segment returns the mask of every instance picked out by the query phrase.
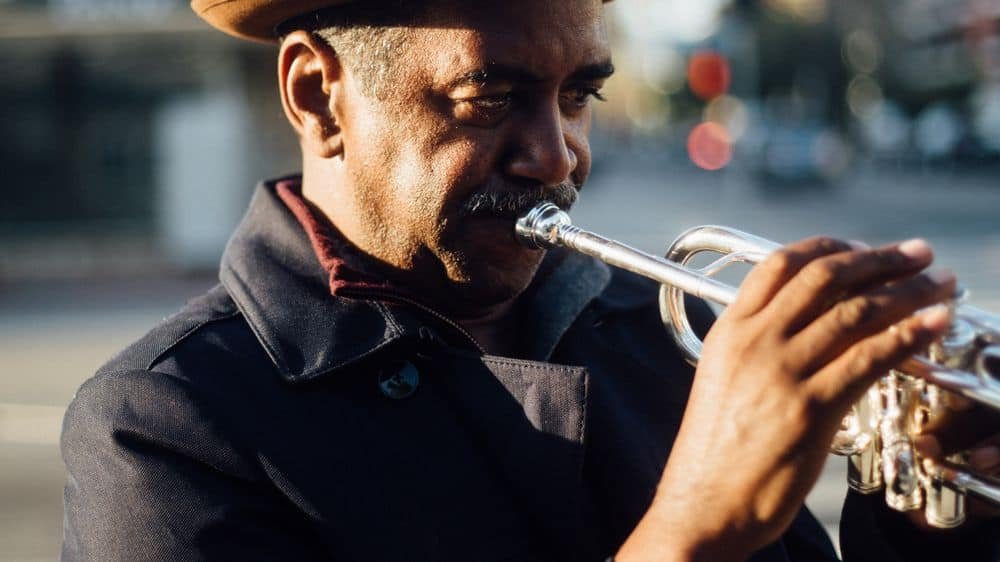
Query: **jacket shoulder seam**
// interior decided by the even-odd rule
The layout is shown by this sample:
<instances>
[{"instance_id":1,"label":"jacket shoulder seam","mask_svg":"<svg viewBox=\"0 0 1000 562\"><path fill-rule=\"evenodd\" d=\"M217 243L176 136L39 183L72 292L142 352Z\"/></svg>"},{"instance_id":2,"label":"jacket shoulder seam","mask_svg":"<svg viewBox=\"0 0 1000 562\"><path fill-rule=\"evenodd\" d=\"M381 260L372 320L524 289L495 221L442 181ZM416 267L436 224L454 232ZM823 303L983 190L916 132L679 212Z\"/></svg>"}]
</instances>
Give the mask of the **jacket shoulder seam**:
<instances>
[{"instance_id":1,"label":"jacket shoulder seam","mask_svg":"<svg viewBox=\"0 0 1000 562\"><path fill-rule=\"evenodd\" d=\"M147 371L154 372L153 366L157 364L164 356L190 337L203 328L211 324L234 318L241 315L240 310L236 310L224 315L210 318L199 322L186 331L181 334L168 344L153 357L144 368Z\"/></svg>"},{"instance_id":2,"label":"jacket shoulder seam","mask_svg":"<svg viewBox=\"0 0 1000 562\"><path fill-rule=\"evenodd\" d=\"M122 350L98 369L95 374L101 374L133 370L152 370L153 366L162 361L165 355L203 328L211 324L232 319L241 314L229 297L219 285L201 297L198 297L181 310L171 316L140 338ZM219 302L221 292L225 301Z\"/></svg>"}]
</instances>

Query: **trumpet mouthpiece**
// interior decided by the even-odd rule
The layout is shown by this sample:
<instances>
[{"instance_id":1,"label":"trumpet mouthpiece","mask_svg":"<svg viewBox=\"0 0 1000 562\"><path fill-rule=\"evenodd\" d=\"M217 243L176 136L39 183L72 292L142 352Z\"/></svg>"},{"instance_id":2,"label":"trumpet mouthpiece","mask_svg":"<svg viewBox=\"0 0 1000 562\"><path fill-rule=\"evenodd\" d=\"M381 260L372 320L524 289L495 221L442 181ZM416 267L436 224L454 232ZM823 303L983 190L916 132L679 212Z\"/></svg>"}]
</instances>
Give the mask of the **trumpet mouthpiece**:
<instances>
[{"instance_id":1,"label":"trumpet mouthpiece","mask_svg":"<svg viewBox=\"0 0 1000 562\"><path fill-rule=\"evenodd\" d=\"M561 245L559 234L560 227L571 225L571 220L567 214L554 204L549 202L544 202L537 205L526 214L517 220L515 226L515 237L525 246L536 249L547 249L556 247Z\"/></svg>"}]
</instances>

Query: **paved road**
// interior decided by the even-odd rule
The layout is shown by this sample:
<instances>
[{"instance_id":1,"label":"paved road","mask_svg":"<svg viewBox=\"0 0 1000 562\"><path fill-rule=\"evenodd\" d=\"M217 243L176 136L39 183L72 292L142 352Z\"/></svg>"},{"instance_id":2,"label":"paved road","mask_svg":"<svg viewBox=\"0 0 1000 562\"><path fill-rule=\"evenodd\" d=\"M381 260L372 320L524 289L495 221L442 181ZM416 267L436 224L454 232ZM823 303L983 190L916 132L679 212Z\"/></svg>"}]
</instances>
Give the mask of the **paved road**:
<instances>
[{"instance_id":1,"label":"paved road","mask_svg":"<svg viewBox=\"0 0 1000 562\"><path fill-rule=\"evenodd\" d=\"M818 232L877 243L917 235L926 236L938 249L941 262L954 268L984 307L1000 311L1000 288L995 281L1000 273L1000 186L986 173L977 176L869 170L836 189L761 193L738 169L713 175L649 159L618 161L599 170L574 213L576 223L658 253L682 228L705 223L729 224L783 242ZM107 357L213 282L209 277L153 283L141 280L50 283L0 288L0 560L47 560L57 557L61 527L61 491L63 472L56 445L62 412L76 388ZM843 492L843 460L834 458L808 502L832 532L835 528Z\"/></svg>"}]
</instances>

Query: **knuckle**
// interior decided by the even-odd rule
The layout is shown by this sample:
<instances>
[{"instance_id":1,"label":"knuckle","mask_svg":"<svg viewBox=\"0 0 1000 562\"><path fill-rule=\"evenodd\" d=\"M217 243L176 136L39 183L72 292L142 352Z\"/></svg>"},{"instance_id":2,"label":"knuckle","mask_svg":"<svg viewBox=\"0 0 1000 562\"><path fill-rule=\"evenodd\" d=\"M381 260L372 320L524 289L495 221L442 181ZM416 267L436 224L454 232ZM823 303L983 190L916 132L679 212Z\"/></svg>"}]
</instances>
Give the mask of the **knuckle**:
<instances>
[{"instance_id":1,"label":"knuckle","mask_svg":"<svg viewBox=\"0 0 1000 562\"><path fill-rule=\"evenodd\" d=\"M762 264L771 272L780 276L786 276L798 270L800 259L796 257L793 253L788 250L780 250L771 254Z\"/></svg>"},{"instance_id":2,"label":"knuckle","mask_svg":"<svg viewBox=\"0 0 1000 562\"><path fill-rule=\"evenodd\" d=\"M806 282L812 287L818 289L822 289L832 286L840 277L844 266L840 262L833 260L817 260L812 262L803 269L801 274Z\"/></svg>"},{"instance_id":3,"label":"knuckle","mask_svg":"<svg viewBox=\"0 0 1000 562\"><path fill-rule=\"evenodd\" d=\"M895 268L909 264L909 259L899 252L897 251L886 249L878 249L873 256L877 263L881 264L883 268Z\"/></svg>"},{"instance_id":4,"label":"knuckle","mask_svg":"<svg viewBox=\"0 0 1000 562\"><path fill-rule=\"evenodd\" d=\"M867 298L854 298L841 303L836 307L837 313L837 320L843 327L854 328L867 324L877 312L878 308L874 302Z\"/></svg>"},{"instance_id":5,"label":"knuckle","mask_svg":"<svg viewBox=\"0 0 1000 562\"><path fill-rule=\"evenodd\" d=\"M907 322L903 322L890 328L889 332L893 335L895 346L901 348L909 348L917 344L920 339L917 332L913 326Z\"/></svg>"},{"instance_id":6,"label":"knuckle","mask_svg":"<svg viewBox=\"0 0 1000 562\"><path fill-rule=\"evenodd\" d=\"M794 358L788 354L781 354L777 360L777 366L781 374L786 377L791 377L796 376L801 368L801 360L798 358Z\"/></svg>"},{"instance_id":7,"label":"knuckle","mask_svg":"<svg viewBox=\"0 0 1000 562\"><path fill-rule=\"evenodd\" d=\"M876 367L876 361L870 352L862 347L856 346L850 350L847 363L849 373L856 376L860 376L872 374Z\"/></svg>"},{"instance_id":8,"label":"knuckle","mask_svg":"<svg viewBox=\"0 0 1000 562\"><path fill-rule=\"evenodd\" d=\"M944 290L941 285L937 283L929 276L925 274L916 276L915 280L916 282L915 292L922 296L930 297L936 295Z\"/></svg>"},{"instance_id":9,"label":"knuckle","mask_svg":"<svg viewBox=\"0 0 1000 562\"><path fill-rule=\"evenodd\" d=\"M901 305L915 312L917 308L926 306L947 296L947 292L930 279L925 275L917 275L897 285L891 292L892 298Z\"/></svg>"},{"instance_id":10,"label":"knuckle","mask_svg":"<svg viewBox=\"0 0 1000 562\"><path fill-rule=\"evenodd\" d=\"M850 250L849 244L840 240L831 237L823 236L818 236L810 239L810 240L816 249L824 253L835 253Z\"/></svg>"}]
</instances>

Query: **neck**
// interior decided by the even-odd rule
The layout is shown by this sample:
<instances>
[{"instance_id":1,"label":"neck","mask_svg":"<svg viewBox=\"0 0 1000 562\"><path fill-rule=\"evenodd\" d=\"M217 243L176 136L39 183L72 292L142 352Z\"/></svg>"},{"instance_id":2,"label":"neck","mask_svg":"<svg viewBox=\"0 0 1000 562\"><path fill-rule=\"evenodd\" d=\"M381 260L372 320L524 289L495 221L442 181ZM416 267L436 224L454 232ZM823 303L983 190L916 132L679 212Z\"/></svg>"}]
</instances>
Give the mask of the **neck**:
<instances>
[{"instance_id":1,"label":"neck","mask_svg":"<svg viewBox=\"0 0 1000 562\"><path fill-rule=\"evenodd\" d=\"M482 315L473 318L457 319L458 323L467 331L487 353L504 356L515 356L519 342L516 327L518 323L516 299L511 299L493 307Z\"/></svg>"},{"instance_id":2,"label":"neck","mask_svg":"<svg viewBox=\"0 0 1000 562\"><path fill-rule=\"evenodd\" d=\"M320 159L305 157L303 161L302 186L302 197L320 211L348 242L363 251L370 246L369 238L363 235L366 231L361 210L357 208L355 199L349 195L350 190L334 187L347 185L350 180L346 175L346 171L342 161L338 158Z\"/></svg>"}]
</instances>

